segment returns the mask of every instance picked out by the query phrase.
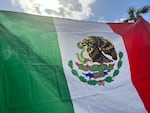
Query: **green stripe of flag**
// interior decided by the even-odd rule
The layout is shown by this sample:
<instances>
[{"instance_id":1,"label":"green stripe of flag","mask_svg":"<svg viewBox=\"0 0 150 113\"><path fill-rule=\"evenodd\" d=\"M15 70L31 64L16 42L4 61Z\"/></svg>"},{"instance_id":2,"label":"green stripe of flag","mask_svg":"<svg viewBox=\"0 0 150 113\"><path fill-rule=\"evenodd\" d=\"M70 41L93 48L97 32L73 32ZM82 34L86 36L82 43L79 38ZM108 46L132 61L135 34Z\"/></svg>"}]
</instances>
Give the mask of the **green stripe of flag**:
<instances>
[{"instance_id":1,"label":"green stripe of flag","mask_svg":"<svg viewBox=\"0 0 150 113\"><path fill-rule=\"evenodd\" d=\"M71 100L62 66L62 63L58 43L57 36L53 22L52 18L48 17L40 17L24 14L15 13L9 12L0 12L0 85L0 112L5 113L73 113L73 106Z\"/></svg>"}]
</instances>

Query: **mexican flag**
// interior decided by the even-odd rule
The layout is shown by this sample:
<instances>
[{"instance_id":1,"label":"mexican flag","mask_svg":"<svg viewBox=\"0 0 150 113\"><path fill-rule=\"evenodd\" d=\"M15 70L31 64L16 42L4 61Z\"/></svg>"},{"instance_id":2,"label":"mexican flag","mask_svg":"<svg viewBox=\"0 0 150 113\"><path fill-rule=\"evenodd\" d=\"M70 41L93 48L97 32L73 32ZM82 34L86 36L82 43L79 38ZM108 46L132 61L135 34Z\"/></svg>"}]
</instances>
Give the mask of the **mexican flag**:
<instances>
[{"instance_id":1,"label":"mexican flag","mask_svg":"<svg viewBox=\"0 0 150 113\"><path fill-rule=\"evenodd\" d=\"M146 113L150 112L150 24L143 19L139 19L136 23L104 23L80 21L65 19L32 15L20 13L1 11L0 14L0 113Z\"/></svg>"}]
</instances>

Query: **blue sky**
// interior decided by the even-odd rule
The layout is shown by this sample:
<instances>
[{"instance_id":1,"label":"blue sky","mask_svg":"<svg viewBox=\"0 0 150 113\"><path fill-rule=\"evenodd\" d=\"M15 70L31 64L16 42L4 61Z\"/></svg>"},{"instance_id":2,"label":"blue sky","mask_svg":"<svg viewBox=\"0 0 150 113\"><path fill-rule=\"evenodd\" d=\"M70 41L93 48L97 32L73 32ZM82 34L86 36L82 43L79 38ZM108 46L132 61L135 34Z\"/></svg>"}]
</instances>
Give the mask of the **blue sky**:
<instances>
[{"instance_id":1,"label":"blue sky","mask_svg":"<svg viewBox=\"0 0 150 113\"><path fill-rule=\"evenodd\" d=\"M150 0L0 0L0 10L5 10L12 11L23 12L33 14L43 15L50 16L65 18L76 19L80 20L106 22L117 22L121 21L125 18L128 17L127 12L128 7L133 6L137 9L145 5L150 5ZM144 19L150 22L150 12L148 13L143 15Z\"/></svg>"},{"instance_id":2,"label":"blue sky","mask_svg":"<svg viewBox=\"0 0 150 113\"><path fill-rule=\"evenodd\" d=\"M137 9L144 6L145 5L150 5L150 0L97 0L95 4L93 4L92 9L94 14L96 14L95 16L91 17L90 16L90 20L98 20L113 21L118 21L124 18L128 17L127 12L128 7L132 6L136 8ZM150 12L148 13L143 15L145 19L150 21Z\"/></svg>"}]
</instances>

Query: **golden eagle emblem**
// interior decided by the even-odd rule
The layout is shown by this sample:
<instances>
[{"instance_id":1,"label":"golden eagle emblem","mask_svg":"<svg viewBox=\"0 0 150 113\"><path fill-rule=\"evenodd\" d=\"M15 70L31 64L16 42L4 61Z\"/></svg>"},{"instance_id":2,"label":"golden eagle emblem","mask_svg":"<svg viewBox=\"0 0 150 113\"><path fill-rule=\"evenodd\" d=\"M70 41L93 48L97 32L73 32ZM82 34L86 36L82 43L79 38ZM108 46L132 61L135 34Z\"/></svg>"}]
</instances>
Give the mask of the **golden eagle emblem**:
<instances>
[{"instance_id":1,"label":"golden eagle emblem","mask_svg":"<svg viewBox=\"0 0 150 113\"><path fill-rule=\"evenodd\" d=\"M109 55L111 56L113 60L117 60L117 54L113 44L109 41L106 39L102 37L93 36L89 36L88 39L85 39L78 43L78 47L81 49L86 48L86 50L93 62L105 63L112 62L112 60L106 56L104 55Z\"/></svg>"},{"instance_id":2,"label":"golden eagle emblem","mask_svg":"<svg viewBox=\"0 0 150 113\"><path fill-rule=\"evenodd\" d=\"M123 53L120 51L117 55L117 53L113 44L108 40L103 37L95 36L90 36L87 38L82 40L77 43L77 46L80 50L80 52L76 54L78 61L69 60L68 63L69 68L70 66L71 72L72 74L79 78L79 80L83 82L91 85L95 85L97 84L102 85L106 82L108 83L113 81L115 76L116 77L119 73L119 69L121 68L123 61L122 63ZM117 65L115 65L114 60L118 60ZM84 54L86 51L87 55ZM119 61L118 59L119 56ZM87 56L88 54L88 58ZM113 70L113 74L112 72ZM78 70L80 71L77 71Z\"/></svg>"}]
</instances>

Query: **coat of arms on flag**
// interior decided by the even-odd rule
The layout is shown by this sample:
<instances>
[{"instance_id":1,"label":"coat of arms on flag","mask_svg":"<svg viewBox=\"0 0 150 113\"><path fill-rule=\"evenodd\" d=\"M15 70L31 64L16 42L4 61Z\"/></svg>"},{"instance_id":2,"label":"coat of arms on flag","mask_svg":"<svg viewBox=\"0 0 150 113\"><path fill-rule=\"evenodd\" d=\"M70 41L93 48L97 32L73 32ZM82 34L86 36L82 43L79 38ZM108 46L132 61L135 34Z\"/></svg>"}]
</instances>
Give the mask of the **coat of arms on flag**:
<instances>
[{"instance_id":1,"label":"coat of arms on flag","mask_svg":"<svg viewBox=\"0 0 150 113\"><path fill-rule=\"evenodd\" d=\"M121 52L117 53L114 46L110 41L103 37L95 36L89 36L89 37L77 43L77 47L81 50L80 51L79 53L76 53L76 58L77 56L78 61L69 60L68 63L69 68L70 66L71 72L72 74L79 78L79 80L90 85L104 85L105 82L109 83L113 81L114 81L114 77L116 77L119 73L119 71L123 63L122 59L123 57L123 52L119 51ZM116 63L113 61L117 61ZM77 69L73 68L76 67ZM79 71L80 69L80 73Z\"/></svg>"}]
</instances>

